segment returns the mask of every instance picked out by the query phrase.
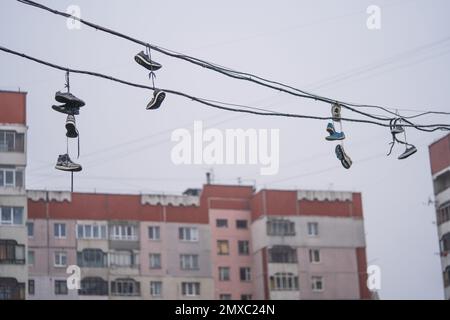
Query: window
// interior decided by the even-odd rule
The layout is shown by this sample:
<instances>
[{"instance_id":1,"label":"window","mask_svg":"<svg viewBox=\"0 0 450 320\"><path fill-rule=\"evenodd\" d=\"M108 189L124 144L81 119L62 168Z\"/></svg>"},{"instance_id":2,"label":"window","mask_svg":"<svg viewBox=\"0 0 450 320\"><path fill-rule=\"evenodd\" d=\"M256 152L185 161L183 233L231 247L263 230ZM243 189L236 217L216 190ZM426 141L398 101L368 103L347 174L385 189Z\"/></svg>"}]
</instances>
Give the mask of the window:
<instances>
[{"instance_id":1,"label":"window","mask_svg":"<svg viewBox=\"0 0 450 320\"><path fill-rule=\"evenodd\" d=\"M239 229L246 229L248 228L248 224L247 220L236 220L236 228Z\"/></svg>"},{"instance_id":2,"label":"window","mask_svg":"<svg viewBox=\"0 0 450 320\"><path fill-rule=\"evenodd\" d=\"M139 265L139 254L132 252L134 251L128 250L117 250L119 251L110 252L109 256L110 264L111 267L134 268L137 268Z\"/></svg>"},{"instance_id":3,"label":"window","mask_svg":"<svg viewBox=\"0 0 450 320\"><path fill-rule=\"evenodd\" d=\"M311 263L320 263L320 250L318 249L310 249L309 252L309 259Z\"/></svg>"},{"instance_id":4,"label":"window","mask_svg":"<svg viewBox=\"0 0 450 320\"><path fill-rule=\"evenodd\" d=\"M136 227L131 225L113 225L111 229L111 236L112 240L118 240L135 241L137 240Z\"/></svg>"},{"instance_id":5,"label":"window","mask_svg":"<svg viewBox=\"0 0 450 320\"><path fill-rule=\"evenodd\" d=\"M242 294L241 296L241 300L252 300L252 295L250 294Z\"/></svg>"},{"instance_id":6,"label":"window","mask_svg":"<svg viewBox=\"0 0 450 320\"><path fill-rule=\"evenodd\" d=\"M55 252L54 255L54 266L57 267L66 267L67 265L67 253L62 251L58 252Z\"/></svg>"},{"instance_id":7,"label":"window","mask_svg":"<svg viewBox=\"0 0 450 320\"><path fill-rule=\"evenodd\" d=\"M318 292L323 291L323 278L319 276L312 276L311 279L312 291Z\"/></svg>"},{"instance_id":8,"label":"window","mask_svg":"<svg viewBox=\"0 0 450 320\"><path fill-rule=\"evenodd\" d=\"M243 240L239 240L238 243L238 251L239 255L249 255L249 241Z\"/></svg>"},{"instance_id":9,"label":"window","mask_svg":"<svg viewBox=\"0 0 450 320\"><path fill-rule=\"evenodd\" d=\"M199 270L198 255L194 254L183 254L181 255L180 256L180 266L181 270Z\"/></svg>"},{"instance_id":10,"label":"window","mask_svg":"<svg viewBox=\"0 0 450 320\"><path fill-rule=\"evenodd\" d=\"M65 280L55 280L54 284L55 288L54 289L55 295L67 295L68 293L67 281Z\"/></svg>"},{"instance_id":11,"label":"window","mask_svg":"<svg viewBox=\"0 0 450 320\"><path fill-rule=\"evenodd\" d=\"M272 276L270 278L270 282L271 290L290 291L299 289L298 282L298 277L291 273L284 273L280 272L282 273L276 273Z\"/></svg>"},{"instance_id":12,"label":"window","mask_svg":"<svg viewBox=\"0 0 450 320\"><path fill-rule=\"evenodd\" d=\"M219 297L220 300L230 300L232 299L232 295L230 294L220 294Z\"/></svg>"},{"instance_id":13,"label":"window","mask_svg":"<svg viewBox=\"0 0 450 320\"><path fill-rule=\"evenodd\" d=\"M228 226L228 220L226 219L216 219L216 227L221 228L227 228Z\"/></svg>"},{"instance_id":14,"label":"window","mask_svg":"<svg viewBox=\"0 0 450 320\"><path fill-rule=\"evenodd\" d=\"M34 266L35 262L35 252L30 250L28 252L28 265L30 266Z\"/></svg>"},{"instance_id":15,"label":"window","mask_svg":"<svg viewBox=\"0 0 450 320\"><path fill-rule=\"evenodd\" d=\"M220 267L218 268L219 274L219 281L229 281L230 279L230 268L228 267Z\"/></svg>"},{"instance_id":16,"label":"window","mask_svg":"<svg viewBox=\"0 0 450 320\"><path fill-rule=\"evenodd\" d=\"M160 227L158 226L149 226L148 229L148 236L150 240L160 240Z\"/></svg>"},{"instance_id":17,"label":"window","mask_svg":"<svg viewBox=\"0 0 450 320\"><path fill-rule=\"evenodd\" d=\"M0 224L5 225L22 225L23 223L23 214L24 208L22 207L12 207L2 206L1 208L0 206L1 211L0 220Z\"/></svg>"},{"instance_id":18,"label":"window","mask_svg":"<svg viewBox=\"0 0 450 320\"><path fill-rule=\"evenodd\" d=\"M14 131L10 131L0 130L0 152L24 152L24 134L22 133L18 133Z\"/></svg>"},{"instance_id":19,"label":"window","mask_svg":"<svg viewBox=\"0 0 450 320\"><path fill-rule=\"evenodd\" d=\"M246 282L251 281L251 268L247 267L241 267L240 270L240 281Z\"/></svg>"},{"instance_id":20,"label":"window","mask_svg":"<svg viewBox=\"0 0 450 320\"><path fill-rule=\"evenodd\" d=\"M108 282L99 277L87 277L83 279L82 279L80 284L81 286L80 290L78 292L79 295L101 296L107 296L108 294Z\"/></svg>"},{"instance_id":21,"label":"window","mask_svg":"<svg viewBox=\"0 0 450 320\"><path fill-rule=\"evenodd\" d=\"M25 245L20 245L14 240L0 240L0 264L25 264Z\"/></svg>"},{"instance_id":22,"label":"window","mask_svg":"<svg viewBox=\"0 0 450 320\"><path fill-rule=\"evenodd\" d=\"M24 300L25 298L25 283L19 283L16 279L12 278L1 278L0 276L0 300Z\"/></svg>"},{"instance_id":23,"label":"window","mask_svg":"<svg viewBox=\"0 0 450 320\"><path fill-rule=\"evenodd\" d=\"M443 235L440 241L441 249L442 252L449 252L450 250L450 233L447 233Z\"/></svg>"},{"instance_id":24,"label":"window","mask_svg":"<svg viewBox=\"0 0 450 320\"><path fill-rule=\"evenodd\" d=\"M12 167L14 168L0 168L0 187L10 188L14 188L15 187L20 188L24 186L23 176L24 177L23 171L25 170L16 168Z\"/></svg>"},{"instance_id":25,"label":"window","mask_svg":"<svg viewBox=\"0 0 450 320\"><path fill-rule=\"evenodd\" d=\"M200 295L200 283L198 282L182 282L182 295L187 296L196 296Z\"/></svg>"},{"instance_id":26,"label":"window","mask_svg":"<svg viewBox=\"0 0 450 320\"><path fill-rule=\"evenodd\" d=\"M179 230L179 239L183 241L198 241L198 229L194 227L180 227Z\"/></svg>"},{"instance_id":27,"label":"window","mask_svg":"<svg viewBox=\"0 0 450 320\"><path fill-rule=\"evenodd\" d=\"M229 241L227 240L218 240L217 243L217 247L218 255L229 255Z\"/></svg>"},{"instance_id":28,"label":"window","mask_svg":"<svg viewBox=\"0 0 450 320\"><path fill-rule=\"evenodd\" d=\"M157 253L158 254L152 253L154 254L149 254L149 268L152 269L161 269L161 254Z\"/></svg>"},{"instance_id":29,"label":"window","mask_svg":"<svg viewBox=\"0 0 450 320\"><path fill-rule=\"evenodd\" d=\"M307 226L308 232L308 236L318 236L319 232L318 227L318 223L316 222L308 222Z\"/></svg>"},{"instance_id":30,"label":"window","mask_svg":"<svg viewBox=\"0 0 450 320\"><path fill-rule=\"evenodd\" d=\"M140 283L132 279L117 279L114 281L112 281L111 286L111 291L112 295L119 296L139 296L140 294Z\"/></svg>"},{"instance_id":31,"label":"window","mask_svg":"<svg viewBox=\"0 0 450 320\"><path fill-rule=\"evenodd\" d=\"M35 237L34 236L34 223L32 222L27 222L26 227L27 225L27 234L29 238Z\"/></svg>"},{"instance_id":32,"label":"window","mask_svg":"<svg viewBox=\"0 0 450 320\"><path fill-rule=\"evenodd\" d=\"M448 221L450 221L450 202L447 202L440 206L437 212L437 224L439 225Z\"/></svg>"},{"instance_id":33,"label":"window","mask_svg":"<svg viewBox=\"0 0 450 320\"><path fill-rule=\"evenodd\" d=\"M295 234L295 223L291 221L284 219L269 219L267 222L267 234L273 236L294 236Z\"/></svg>"},{"instance_id":34,"label":"window","mask_svg":"<svg viewBox=\"0 0 450 320\"><path fill-rule=\"evenodd\" d=\"M107 231L106 225L90 224L78 224L77 227L77 238L80 239L107 239Z\"/></svg>"},{"instance_id":35,"label":"window","mask_svg":"<svg viewBox=\"0 0 450 320\"><path fill-rule=\"evenodd\" d=\"M66 238L66 225L63 223L55 223L54 226L54 237L57 238Z\"/></svg>"},{"instance_id":36,"label":"window","mask_svg":"<svg viewBox=\"0 0 450 320\"><path fill-rule=\"evenodd\" d=\"M162 282L160 281L151 281L150 284L150 295L153 296L162 296Z\"/></svg>"},{"instance_id":37,"label":"window","mask_svg":"<svg viewBox=\"0 0 450 320\"><path fill-rule=\"evenodd\" d=\"M28 281L28 294L30 295L34 295L35 293L35 281L31 279L29 280Z\"/></svg>"},{"instance_id":38,"label":"window","mask_svg":"<svg viewBox=\"0 0 450 320\"><path fill-rule=\"evenodd\" d=\"M80 252L77 253L77 262L80 267L98 268L105 267L106 267L107 263L106 262L106 253L99 249L85 249Z\"/></svg>"},{"instance_id":39,"label":"window","mask_svg":"<svg viewBox=\"0 0 450 320\"><path fill-rule=\"evenodd\" d=\"M297 258L296 249L288 246L273 246L273 247L269 249L269 262L274 263L295 263L297 262Z\"/></svg>"},{"instance_id":40,"label":"window","mask_svg":"<svg viewBox=\"0 0 450 320\"><path fill-rule=\"evenodd\" d=\"M444 287L446 288L450 286L450 266L447 266L444 272L443 273L444 283Z\"/></svg>"}]
</instances>

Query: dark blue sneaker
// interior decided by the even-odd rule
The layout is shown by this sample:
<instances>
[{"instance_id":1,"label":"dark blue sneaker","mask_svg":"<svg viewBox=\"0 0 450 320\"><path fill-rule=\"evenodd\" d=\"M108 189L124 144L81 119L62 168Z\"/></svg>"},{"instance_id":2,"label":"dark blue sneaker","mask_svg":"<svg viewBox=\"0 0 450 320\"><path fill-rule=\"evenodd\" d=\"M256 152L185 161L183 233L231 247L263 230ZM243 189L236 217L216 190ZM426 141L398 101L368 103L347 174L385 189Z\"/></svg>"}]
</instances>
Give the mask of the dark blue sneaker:
<instances>
[{"instance_id":1,"label":"dark blue sneaker","mask_svg":"<svg viewBox=\"0 0 450 320\"><path fill-rule=\"evenodd\" d=\"M331 135L335 133L336 131L334 126L333 123L330 122L329 124L328 122L327 129L326 128L327 132Z\"/></svg>"},{"instance_id":2,"label":"dark blue sneaker","mask_svg":"<svg viewBox=\"0 0 450 320\"><path fill-rule=\"evenodd\" d=\"M153 98L149 103L146 108L147 110L151 110L158 109L161 105L165 98L166 94L165 92L157 89L153 92L154 97Z\"/></svg>"},{"instance_id":3,"label":"dark blue sneaker","mask_svg":"<svg viewBox=\"0 0 450 320\"><path fill-rule=\"evenodd\" d=\"M54 105L53 104L52 109L58 112L59 112L70 115L79 115L79 111L80 109L76 107L72 107L66 104L64 105L59 105L61 106Z\"/></svg>"},{"instance_id":4,"label":"dark blue sneaker","mask_svg":"<svg viewBox=\"0 0 450 320\"><path fill-rule=\"evenodd\" d=\"M337 145L335 151L337 157L341 162L344 168L349 169L351 168L352 162L351 158L346 154L342 146L341 145Z\"/></svg>"},{"instance_id":5,"label":"dark blue sneaker","mask_svg":"<svg viewBox=\"0 0 450 320\"><path fill-rule=\"evenodd\" d=\"M155 71L159 70L162 66L162 65L156 62L151 60L147 54L142 51L136 55L135 56L135 61L142 66L151 71Z\"/></svg>"},{"instance_id":6,"label":"dark blue sneaker","mask_svg":"<svg viewBox=\"0 0 450 320\"><path fill-rule=\"evenodd\" d=\"M67 105L71 107L79 108L84 106L85 104L86 103L69 92L63 93L59 91L55 94L55 100L59 102Z\"/></svg>"},{"instance_id":7,"label":"dark blue sneaker","mask_svg":"<svg viewBox=\"0 0 450 320\"><path fill-rule=\"evenodd\" d=\"M401 154L398 158L400 160L402 160L407 158L417 152L417 148L415 146L411 145L411 146L406 148L405 152Z\"/></svg>"}]
</instances>

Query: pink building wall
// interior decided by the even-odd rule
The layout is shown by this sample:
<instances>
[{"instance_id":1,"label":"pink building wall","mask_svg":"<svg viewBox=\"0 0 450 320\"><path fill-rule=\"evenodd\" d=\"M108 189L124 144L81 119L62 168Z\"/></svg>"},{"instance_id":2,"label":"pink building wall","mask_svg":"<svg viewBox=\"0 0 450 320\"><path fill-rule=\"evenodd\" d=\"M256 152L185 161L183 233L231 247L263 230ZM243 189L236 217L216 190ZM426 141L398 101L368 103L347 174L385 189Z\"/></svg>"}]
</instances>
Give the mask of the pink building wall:
<instances>
[{"instance_id":1,"label":"pink building wall","mask_svg":"<svg viewBox=\"0 0 450 320\"><path fill-rule=\"evenodd\" d=\"M251 211L247 210L209 209L211 232L211 250L213 270L213 275L215 282L215 298L219 300L220 294L231 294L233 300L239 300L242 294L249 294L254 296L253 287L253 281L254 277L252 261L253 262L250 230L251 218ZM217 252L217 240L229 240L229 255L219 255ZM243 283L240 279L240 267L250 267L252 271L252 281ZM249 255L239 255L238 248L238 240L244 240L249 241ZM219 267L230 267L230 281L219 281ZM236 220L247 220L248 225L248 229L236 229ZM216 225L216 219L228 219L228 228L218 228Z\"/></svg>"}]
</instances>

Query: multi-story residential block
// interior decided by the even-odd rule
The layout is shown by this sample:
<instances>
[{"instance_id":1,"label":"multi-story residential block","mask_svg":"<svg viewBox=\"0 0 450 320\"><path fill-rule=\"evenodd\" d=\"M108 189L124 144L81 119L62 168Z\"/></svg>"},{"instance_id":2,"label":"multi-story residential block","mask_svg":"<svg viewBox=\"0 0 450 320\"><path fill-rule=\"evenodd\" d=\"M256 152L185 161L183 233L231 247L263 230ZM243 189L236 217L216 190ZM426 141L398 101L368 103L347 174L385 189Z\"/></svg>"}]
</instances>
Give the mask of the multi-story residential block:
<instances>
[{"instance_id":1,"label":"multi-story residential block","mask_svg":"<svg viewBox=\"0 0 450 320\"><path fill-rule=\"evenodd\" d=\"M29 249L33 257L29 278L33 289L30 298L38 299L225 299L370 299L366 284L366 260L361 195L357 193L338 192L262 190L256 193L251 186L205 185L202 191L188 190L183 196L93 194L35 191L28 191L29 224L34 226L34 233L29 242ZM66 267L73 264L81 267L81 290L66 290Z\"/></svg>"},{"instance_id":2,"label":"multi-story residential block","mask_svg":"<svg viewBox=\"0 0 450 320\"><path fill-rule=\"evenodd\" d=\"M431 163L431 170L433 181L435 199L436 213L436 220L440 245L441 264L442 268L445 296L446 299L450 299L450 133L429 146L430 159Z\"/></svg>"},{"instance_id":3,"label":"multi-story residential block","mask_svg":"<svg viewBox=\"0 0 450 320\"><path fill-rule=\"evenodd\" d=\"M7 299L26 299L26 285L28 272L27 267L27 230L25 225L27 217L27 198L25 188L26 146L26 135L27 131L26 120L26 93L20 92L14 92L0 91L0 300Z\"/></svg>"}]
</instances>

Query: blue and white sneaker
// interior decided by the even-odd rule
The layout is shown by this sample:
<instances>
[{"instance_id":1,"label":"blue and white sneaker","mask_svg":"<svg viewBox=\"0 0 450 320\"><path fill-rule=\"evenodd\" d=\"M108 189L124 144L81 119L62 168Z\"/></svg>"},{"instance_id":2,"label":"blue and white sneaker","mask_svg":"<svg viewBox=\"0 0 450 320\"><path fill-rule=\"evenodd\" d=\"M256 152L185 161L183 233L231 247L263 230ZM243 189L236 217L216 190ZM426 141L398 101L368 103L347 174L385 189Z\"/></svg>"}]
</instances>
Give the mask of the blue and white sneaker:
<instances>
[{"instance_id":1,"label":"blue and white sneaker","mask_svg":"<svg viewBox=\"0 0 450 320\"><path fill-rule=\"evenodd\" d=\"M326 128L327 132L331 135L335 133L336 131L334 126L333 123L330 122L329 124L328 122L327 129Z\"/></svg>"},{"instance_id":2,"label":"blue and white sneaker","mask_svg":"<svg viewBox=\"0 0 450 320\"><path fill-rule=\"evenodd\" d=\"M333 132L335 133L331 134L328 136L326 138L327 141L334 141L343 140L345 139L345 135L344 132Z\"/></svg>"},{"instance_id":3,"label":"blue and white sneaker","mask_svg":"<svg viewBox=\"0 0 450 320\"><path fill-rule=\"evenodd\" d=\"M351 158L346 154L342 146L341 145L337 145L335 151L337 157L341 162L344 168L349 169L351 168L352 162Z\"/></svg>"}]
</instances>

